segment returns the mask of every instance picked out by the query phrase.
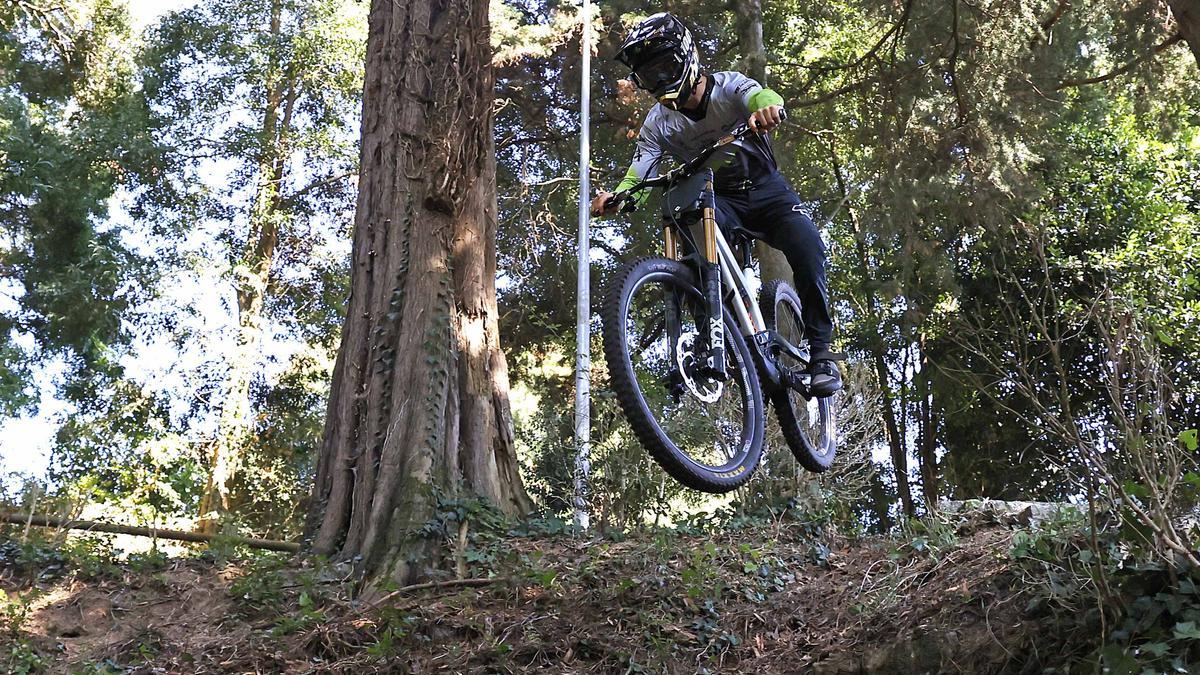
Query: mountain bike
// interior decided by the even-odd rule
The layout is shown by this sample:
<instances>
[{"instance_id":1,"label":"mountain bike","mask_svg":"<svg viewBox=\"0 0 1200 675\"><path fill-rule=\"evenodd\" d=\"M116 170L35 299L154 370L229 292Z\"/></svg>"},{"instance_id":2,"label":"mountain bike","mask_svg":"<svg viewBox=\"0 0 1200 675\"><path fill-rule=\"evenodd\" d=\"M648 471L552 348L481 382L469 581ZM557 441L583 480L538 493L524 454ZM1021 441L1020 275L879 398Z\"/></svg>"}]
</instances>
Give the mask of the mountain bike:
<instances>
[{"instance_id":1,"label":"mountain bike","mask_svg":"<svg viewBox=\"0 0 1200 675\"><path fill-rule=\"evenodd\" d=\"M765 399L772 403L786 442L801 466L817 473L829 469L835 454L834 398L813 396L807 371L811 348L804 336L800 298L789 285L776 279L762 287L757 303L750 285L754 276L753 239L741 228L725 228L717 220L712 169L707 161L751 131L742 124L678 167L614 195L607 203L627 212L635 208L632 194L661 186L664 256L645 257L624 265L610 281L601 306L604 351L615 395L638 440L670 475L691 489L720 494L746 484L761 461L765 431Z\"/></svg>"}]
</instances>

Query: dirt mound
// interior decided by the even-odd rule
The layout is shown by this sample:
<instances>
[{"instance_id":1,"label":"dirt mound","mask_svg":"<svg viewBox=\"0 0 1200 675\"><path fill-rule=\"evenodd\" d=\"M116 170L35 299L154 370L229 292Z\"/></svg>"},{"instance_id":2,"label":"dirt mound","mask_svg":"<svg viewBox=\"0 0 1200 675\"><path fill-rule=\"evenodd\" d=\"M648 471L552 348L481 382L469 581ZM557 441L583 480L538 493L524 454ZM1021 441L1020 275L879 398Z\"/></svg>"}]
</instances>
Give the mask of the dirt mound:
<instances>
[{"instance_id":1,"label":"dirt mound","mask_svg":"<svg viewBox=\"0 0 1200 675\"><path fill-rule=\"evenodd\" d=\"M207 668L218 670L241 660L239 645L255 642L254 628L237 619L234 609L236 602L229 589L241 572L234 566L219 567L200 560L180 560L152 573L128 573L119 578L99 577L87 579L72 575L49 585L0 584L9 597L10 606L23 599L26 612L20 627L51 672L77 672L96 665L123 668L128 665L165 667L175 673Z\"/></svg>"},{"instance_id":2,"label":"dirt mound","mask_svg":"<svg viewBox=\"0 0 1200 675\"><path fill-rule=\"evenodd\" d=\"M1062 631L1046 628L1064 617L1027 615L1030 600L1009 553L1012 531L995 525L971 533L851 542L822 536L811 527L793 522L712 536L685 536L662 532L616 541L563 537L497 537L467 552L472 579L402 589L368 600L354 598L336 569L289 564L277 556L224 564L200 560L174 561L160 569L83 579L73 574L53 582L32 582L9 570L0 582L14 607L23 601L25 614L2 638L31 653L51 672L77 672L97 665L138 672L565 672L700 672L793 673L1038 672L1069 657Z\"/></svg>"}]
</instances>

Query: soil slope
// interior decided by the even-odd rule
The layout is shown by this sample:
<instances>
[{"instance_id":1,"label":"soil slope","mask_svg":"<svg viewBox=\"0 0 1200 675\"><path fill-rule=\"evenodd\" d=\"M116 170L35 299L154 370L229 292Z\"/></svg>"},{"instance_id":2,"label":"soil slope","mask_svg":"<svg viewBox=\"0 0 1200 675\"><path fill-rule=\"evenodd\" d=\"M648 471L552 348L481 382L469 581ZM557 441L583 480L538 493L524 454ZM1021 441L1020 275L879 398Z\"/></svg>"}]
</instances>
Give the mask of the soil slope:
<instances>
[{"instance_id":1,"label":"soil slope","mask_svg":"<svg viewBox=\"0 0 1200 675\"><path fill-rule=\"evenodd\" d=\"M467 579L355 597L341 570L269 556L230 562L205 557L80 568L67 565L58 573L10 554L0 580L7 597L0 660L9 659L8 668L62 672L554 672L934 673L1035 672L1060 668L1094 648L1075 624L1082 608L1046 602L1010 553L1013 530L1003 524L896 539L846 540L828 536L811 526L793 522L712 535L649 534L618 541L556 536L494 537L460 553Z\"/></svg>"}]
</instances>

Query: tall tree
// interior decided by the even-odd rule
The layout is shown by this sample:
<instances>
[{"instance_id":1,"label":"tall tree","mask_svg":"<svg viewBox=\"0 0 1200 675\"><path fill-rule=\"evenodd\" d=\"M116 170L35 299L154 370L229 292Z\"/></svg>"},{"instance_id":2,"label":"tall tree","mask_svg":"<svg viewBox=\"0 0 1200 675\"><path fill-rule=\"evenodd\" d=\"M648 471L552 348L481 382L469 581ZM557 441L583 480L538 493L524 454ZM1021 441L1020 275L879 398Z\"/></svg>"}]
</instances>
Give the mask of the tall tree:
<instances>
[{"instance_id":1,"label":"tall tree","mask_svg":"<svg viewBox=\"0 0 1200 675\"><path fill-rule=\"evenodd\" d=\"M0 259L0 415L15 414L38 399L30 386L36 366L53 357L66 363L65 377L55 379L64 398L86 402L123 373L117 359L132 338L130 308L146 295L154 266L129 244L129 228L109 221L109 200L115 192L155 166L156 146L147 133L144 112L136 95L130 51L131 31L125 6L113 0L76 0L58 3L7 2L0 9Z\"/></svg>"},{"instance_id":2,"label":"tall tree","mask_svg":"<svg viewBox=\"0 0 1200 675\"><path fill-rule=\"evenodd\" d=\"M240 474L266 444L258 436L255 414L271 401L270 391L254 399L273 340L271 328L284 324L319 353L328 339L317 326L288 326L315 318L311 306L322 303L323 288L338 279L329 273L331 240L345 229L339 221L348 220L355 161L351 126L360 96L362 15L352 0L238 0L234 2L206 2L168 16L154 30L146 59L146 95L159 114L160 127L179 157L178 180L208 197L195 217L203 224L217 223L216 239L223 245L200 256L226 284L233 326L232 345L204 383L212 389L214 428L201 442L208 476L200 504L201 530L215 530L219 516L236 505L235 486L247 483ZM208 176L223 173L218 161L236 168L214 184ZM156 216L172 217L168 209L157 204Z\"/></svg>"},{"instance_id":3,"label":"tall tree","mask_svg":"<svg viewBox=\"0 0 1200 675\"><path fill-rule=\"evenodd\" d=\"M421 535L422 526L433 517L440 497L482 498L510 515L526 511L530 505L519 475L514 449L505 358L500 350L496 298L496 214L492 52L486 0L416 0L405 3L374 0L369 18L359 200L355 226L350 304L337 362L307 528L314 552L360 561L360 572L404 582L426 575L439 556L439 543Z\"/></svg>"},{"instance_id":4,"label":"tall tree","mask_svg":"<svg viewBox=\"0 0 1200 675\"><path fill-rule=\"evenodd\" d=\"M1186 41L1196 60L1196 65L1200 68L1200 4L1192 0L1167 0L1182 39Z\"/></svg>"},{"instance_id":5,"label":"tall tree","mask_svg":"<svg viewBox=\"0 0 1200 675\"><path fill-rule=\"evenodd\" d=\"M732 3L736 16L738 47L742 55L740 66L743 72L756 80L765 87L769 87L768 76L768 56L763 40L763 19L762 0L746 0ZM764 284L770 280L781 279L791 284L793 277L790 266L782 252L764 245L757 245L755 251L759 264L761 280Z\"/></svg>"}]
</instances>

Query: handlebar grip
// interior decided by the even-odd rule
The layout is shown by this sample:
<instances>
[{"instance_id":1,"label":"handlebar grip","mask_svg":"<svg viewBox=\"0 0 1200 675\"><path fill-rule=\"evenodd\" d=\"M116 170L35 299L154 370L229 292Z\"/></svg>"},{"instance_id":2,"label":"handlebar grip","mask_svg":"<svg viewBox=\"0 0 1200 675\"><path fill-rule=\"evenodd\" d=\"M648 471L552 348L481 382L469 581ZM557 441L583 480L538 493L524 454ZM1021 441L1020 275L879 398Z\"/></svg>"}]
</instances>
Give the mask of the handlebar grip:
<instances>
[{"instance_id":1,"label":"handlebar grip","mask_svg":"<svg viewBox=\"0 0 1200 675\"><path fill-rule=\"evenodd\" d=\"M637 206L636 201L629 192L622 192L613 195L606 200L604 204L604 210L606 211L614 205L619 205L618 212L631 212L636 210Z\"/></svg>"}]
</instances>

